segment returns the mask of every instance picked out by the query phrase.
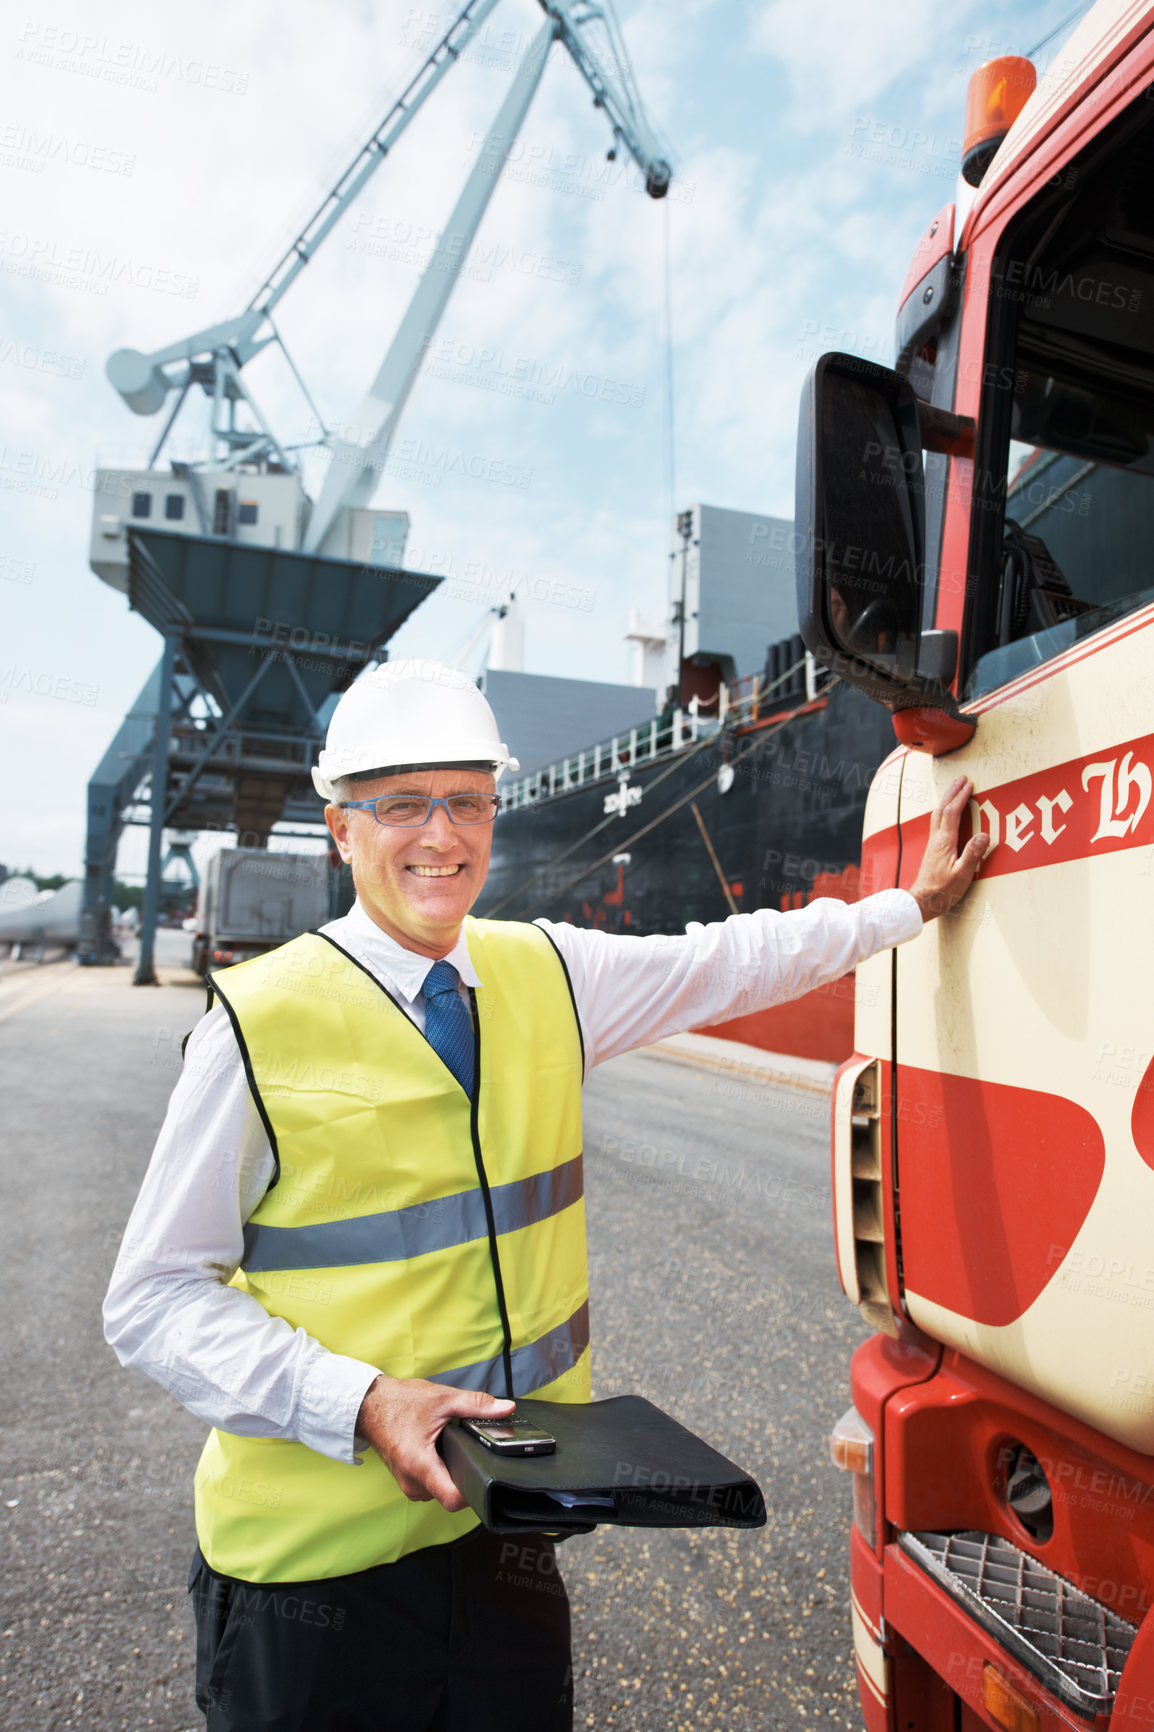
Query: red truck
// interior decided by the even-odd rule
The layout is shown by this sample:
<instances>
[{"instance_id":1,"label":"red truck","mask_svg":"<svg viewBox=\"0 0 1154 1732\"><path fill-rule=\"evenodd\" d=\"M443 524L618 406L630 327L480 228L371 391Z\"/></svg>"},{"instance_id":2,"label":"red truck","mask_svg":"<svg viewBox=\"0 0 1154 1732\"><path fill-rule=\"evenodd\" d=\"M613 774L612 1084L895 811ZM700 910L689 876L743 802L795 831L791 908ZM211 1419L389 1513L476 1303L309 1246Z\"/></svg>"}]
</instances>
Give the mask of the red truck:
<instances>
[{"instance_id":1,"label":"red truck","mask_svg":"<svg viewBox=\"0 0 1154 1732\"><path fill-rule=\"evenodd\" d=\"M873 782L864 825L863 890L912 881L935 801L959 772L975 783L970 822L991 836L979 878L956 912L860 971L854 1054L835 1080L832 1147L835 1235L841 1283L874 1331L853 1357L851 1407L830 1439L835 1461L852 1475L851 1611L861 1704L868 1732L1154 1728L1154 998L1145 985L1154 957L1154 6L1099 0L1037 83L1031 62L1011 56L979 68L970 81L959 200L936 215L919 244L899 303L895 369L835 353L818 361L803 393L798 459L799 607L804 641L820 663L891 708L898 745Z\"/></svg>"}]
</instances>

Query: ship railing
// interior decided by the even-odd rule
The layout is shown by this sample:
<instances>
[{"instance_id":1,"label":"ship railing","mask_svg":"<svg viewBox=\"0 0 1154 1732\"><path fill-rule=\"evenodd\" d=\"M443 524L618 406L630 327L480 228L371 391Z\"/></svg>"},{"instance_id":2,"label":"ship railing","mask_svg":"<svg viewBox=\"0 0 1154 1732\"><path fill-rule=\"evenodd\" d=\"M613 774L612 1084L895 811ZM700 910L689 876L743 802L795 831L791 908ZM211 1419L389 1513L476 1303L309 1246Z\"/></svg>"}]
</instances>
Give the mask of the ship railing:
<instances>
[{"instance_id":1,"label":"ship railing","mask_svg":"<svg viewBox=\"0 0 1154 1732\"><path fill-rule=\"evenodd\" d=\"M719 733L726 725L740 727L817 697L824 683L813 659L795 638L782 645L780 673L747 676L719 686L712 698L693 697L685 706L542 767L501 787L502 811L527 808L543 800L602 780L617 780L639 767L667 758ZM796 645L800 653L786 667L787 653Z\"/></svg>"},{"instance_id":2,"label":"ship railing","mask_svg":"<svg viewBox=\"0 0 1154 1732\"><path fill-rule=\"evenodd\" d=\"M830 676L816 664L812 655L806 651L800 634L769 647L765 671L732 681L728 689L727 705L731 712L739 712L743 724L755 723L780 712L814 701L830 684Z\"/></svg>"},{"instance_id":3,"label":"ship railing","mask_svg":"<svg viewBox=\"0 0 1154 1732\"><path fill-rule=\"evenodd\" d=\"M503 810L520 809L534 804L539 800L604 780L617 780L634 769L668 757L719 731L721 723L717 717L708 715L709 703L693 698L685 709L675 708L670 715L655 718L521 777L501 789Z\"/></svg>"}]
</instances>

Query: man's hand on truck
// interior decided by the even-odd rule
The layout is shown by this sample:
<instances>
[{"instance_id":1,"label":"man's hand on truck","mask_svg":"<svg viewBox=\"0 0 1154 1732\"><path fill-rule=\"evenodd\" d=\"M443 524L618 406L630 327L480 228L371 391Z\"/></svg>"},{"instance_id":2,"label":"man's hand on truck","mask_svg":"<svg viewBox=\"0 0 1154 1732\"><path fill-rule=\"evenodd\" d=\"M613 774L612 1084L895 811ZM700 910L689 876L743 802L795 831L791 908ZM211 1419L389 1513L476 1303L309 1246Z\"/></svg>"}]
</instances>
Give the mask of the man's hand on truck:
<instances>
[{"instance_id":1,"label":"man's hand on truck","mask_svg":"<svg viewBox=\"0 0 1154 1732\"><path fill-rule=\"evenodd\" d=\"M973 791L973 784L967 777L959 777L953 782L931 814L929 835L919 872L910 890L927 922L951 909L961 898L969 887L989 846L989 836L983 833L972 835L959 856L958 838L961 816Z\"/></svg>"}]
</instances>

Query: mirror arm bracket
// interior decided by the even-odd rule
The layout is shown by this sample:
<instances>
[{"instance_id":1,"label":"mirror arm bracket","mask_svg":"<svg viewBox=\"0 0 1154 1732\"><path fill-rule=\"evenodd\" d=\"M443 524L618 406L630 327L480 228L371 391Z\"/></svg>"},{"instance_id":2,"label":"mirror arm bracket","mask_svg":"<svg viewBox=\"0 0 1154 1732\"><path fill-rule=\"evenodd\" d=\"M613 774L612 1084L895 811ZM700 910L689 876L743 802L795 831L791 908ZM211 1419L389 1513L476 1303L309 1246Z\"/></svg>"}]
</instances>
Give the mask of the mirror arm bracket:
<instances>
[{"instance_id":1,"label":"mirror arm bracket","mask_svg":"<svg viewBox=\"0 0 1154 1732\"><path fill-rule=\"evenodd\" d=\"M975 446L975 419L959 415L918 399L916 407L923 450L960 458L972 458Z\"/></svg>"}]
</instances>

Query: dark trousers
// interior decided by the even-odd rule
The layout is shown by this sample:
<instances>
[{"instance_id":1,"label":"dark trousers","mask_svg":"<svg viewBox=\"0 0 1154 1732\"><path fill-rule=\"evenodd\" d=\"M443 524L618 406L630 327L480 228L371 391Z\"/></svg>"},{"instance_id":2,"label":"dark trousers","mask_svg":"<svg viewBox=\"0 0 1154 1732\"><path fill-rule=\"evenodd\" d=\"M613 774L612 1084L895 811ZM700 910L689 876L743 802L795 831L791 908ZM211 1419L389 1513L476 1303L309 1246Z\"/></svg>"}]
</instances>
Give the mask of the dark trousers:
<instances>
[{"instance_id":1,"label":"dark trousers","mask_svg":"<svg viewBox=\"0 0 1154 1732\"><path fill-rule=\"evenodd\" d=\"M196 1552L189 1578L197 1625L196 1702L206 1717L207 1732L466 1732L506 1732L518 1722L535 1732L572 1732L572 1690L568 1600L551 1541L536 1533L505 1539L479 1528L462 1540L412 1553L395 1563L341 1578L285 1584L252 1584L219 1575Z\"/></svg>"}]
</instances>

